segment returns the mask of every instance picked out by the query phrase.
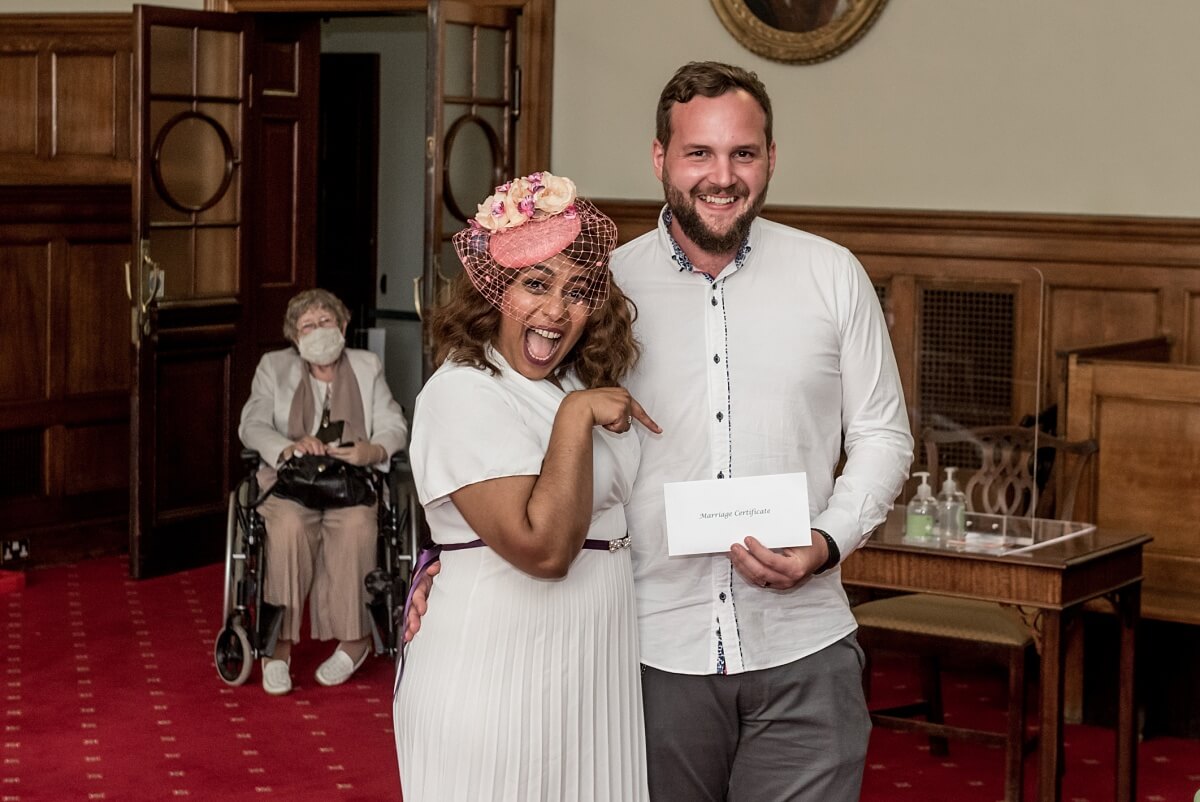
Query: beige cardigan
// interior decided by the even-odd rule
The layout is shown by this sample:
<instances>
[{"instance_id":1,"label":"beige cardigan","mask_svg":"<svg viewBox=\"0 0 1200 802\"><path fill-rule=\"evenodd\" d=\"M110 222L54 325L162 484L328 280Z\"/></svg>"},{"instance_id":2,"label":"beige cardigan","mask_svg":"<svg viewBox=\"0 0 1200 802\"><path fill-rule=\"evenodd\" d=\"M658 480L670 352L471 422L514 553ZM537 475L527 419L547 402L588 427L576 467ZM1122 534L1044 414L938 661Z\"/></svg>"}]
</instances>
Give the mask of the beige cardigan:
<instances>
[{"instance_id":1,"label":"beige cardigan","mask_svg":"<svg viewBox=\"0 0 1200 802\"><path fill-rule=\"evenodd\" d=\"M249 398L242 411L238 433L243 445L259 453L265 464L275 467L282 453L292 442L286 435L292 399L300 381L308 377L304 362L293 347L264 354L257 367ZM407 444L408 425L386 382L381 361L370 351L346 348L345 353L357 379L363 404L364 421L370 442L383 446L389 457ZM375 467L386 470L389 462L385 460Z\"/></svg>"}]
</instances>

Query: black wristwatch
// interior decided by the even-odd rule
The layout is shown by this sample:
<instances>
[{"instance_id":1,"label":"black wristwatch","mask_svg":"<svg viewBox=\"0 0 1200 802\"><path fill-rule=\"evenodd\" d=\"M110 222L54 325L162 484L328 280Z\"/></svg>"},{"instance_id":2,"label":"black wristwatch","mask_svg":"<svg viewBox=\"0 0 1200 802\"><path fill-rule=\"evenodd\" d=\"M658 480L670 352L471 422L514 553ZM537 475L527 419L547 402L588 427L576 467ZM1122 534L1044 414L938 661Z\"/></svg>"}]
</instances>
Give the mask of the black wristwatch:
<instances>
[{"instance_id":1,"label":"black wristwatch","mask_svg":"<svg viewBox=\"0 0 1200 802\"><path fill-rule=\"evenodd\" d=\"M812 529L825 540L828 548L828 559L820 568L814 571L814 575L821 574L837 566L840 562L841 557L839 547L832 537L825 531L817 529Z\"/></svg>"}]
</instances>

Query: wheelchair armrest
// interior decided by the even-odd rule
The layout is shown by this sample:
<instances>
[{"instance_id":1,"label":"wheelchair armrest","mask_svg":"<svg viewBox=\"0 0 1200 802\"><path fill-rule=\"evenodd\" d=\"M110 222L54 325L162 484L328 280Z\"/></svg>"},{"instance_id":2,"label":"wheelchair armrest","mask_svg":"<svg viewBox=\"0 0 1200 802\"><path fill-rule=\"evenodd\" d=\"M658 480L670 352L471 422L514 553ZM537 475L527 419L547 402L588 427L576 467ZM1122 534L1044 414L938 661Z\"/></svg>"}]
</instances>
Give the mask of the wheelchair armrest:
<instances>
[{"instance_id":1,"label":"wheelchair armrest","mask_svg":"<svg viewBox=\"0 0 1200 802\"><path fill-rule=\"evenodd\" d=\"M252 473L256 471L260 461L260 457L257 451L245 448L241 450L240 455L244 468L248 473Z\"/></svg>"},{"instance_id":2,"label":"wheelchair armrest","mask_svg":"<svg viewBox=\"0 0 1200 802\"><path fill-rule=\"evenodd\" d=\"M409 462L406 450L401 449L390 456L389 461L390 469L394 470L398 469L409 470Z\"/></svg>"}]
</instances>

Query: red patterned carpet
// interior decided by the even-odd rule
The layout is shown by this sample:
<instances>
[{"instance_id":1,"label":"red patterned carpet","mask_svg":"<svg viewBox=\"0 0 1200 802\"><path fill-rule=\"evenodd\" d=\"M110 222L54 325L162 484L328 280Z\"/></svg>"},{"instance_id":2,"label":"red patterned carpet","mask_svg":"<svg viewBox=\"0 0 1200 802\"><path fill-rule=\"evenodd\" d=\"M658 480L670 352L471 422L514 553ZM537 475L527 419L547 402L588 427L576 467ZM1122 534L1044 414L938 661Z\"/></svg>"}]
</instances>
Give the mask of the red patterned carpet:
<instances>
[{"instance_id":1,"label":"red patterned carpet","mask_svg":"<svg viewBox=\"0 0 1200 802\"><path fill-rule=\"evenodd\" d=\"M257 669L246 685L231 689L218 679L210 652L220 623L223 577L220 565L145 582L128 580L124 560L112 558L30 572L26 590L0 597L5 622L2 802L85 800L205 800L369 801L400 798L391 724L391 668L385 660L370 660L347 685L330 689L317 685L311 675L327 654L308 643L293 656L294 693L279 699L262 692Z\"/></svg>"},{"instance_id":2,"label":"red patterned carpet","mask_svg":"<svg viewBox=\"0 0 1200 802\"><path fill-rule=\"evenodd\" d=\"M862 799L881 802L1003 802L1003 749L951 740L947 757L931 756L925 737L875 728L870 743ZM1143 742L1139 748L1137 799L1141 802L1194 802L1200 802L1200 741L1161 737ZM1113 763L1115 744L1111 729L1069 724L1065 729L1064 745L1066 769L1063 779L1062 802L1110 802L1114 797ZM1006 700L1006 677L1002 674L992 678L948 676L944 688L946 722L1003 731ZM912 701L918 678L906 665L893 663L874 673L873 700L881 706ZM1036 800L1036 757L1029 757L1025 766L1025 800Z\"/></svg>"},{"instance_id":3,"label":"red patterned carpet","mask_svg":"<svg viewBox=\"0 0 1200 802\"><path fill-rule=\"evenodd\" d=\"M385 660L372 660L345 686L328 690L312 681L312 673L325 655L325 646L301 645L293 659L294 693L284 698L268 698L259 687L257 670L246 685L230 689L217 678L210 652L219 625L223 577L220 565L154 580L128 581L123 559L107 558L29 572L25 588L0 593L3 738L0 742L0 802L61 802L65 800L268 800L349 802L399 799L390 715L391 669ZM985 748L952 743L950 758L931 758L921 738L876 730L872 739L863 798L871 802L990 802L1002 797L1001 754ZM1141 745L1138 799L1147 802L1191 802L1200 784L1200 741L1160 738ZM1111 799L1111 735L1103 729L1068 726L1064 802L1101 802ZM948 690L948 709L965 700L989 715L999 715L1000 703L987 683L960 683ZM880 698L902 694L910 681L901 667L885 666L876 679Z\"/></svg>"}]
</instances>

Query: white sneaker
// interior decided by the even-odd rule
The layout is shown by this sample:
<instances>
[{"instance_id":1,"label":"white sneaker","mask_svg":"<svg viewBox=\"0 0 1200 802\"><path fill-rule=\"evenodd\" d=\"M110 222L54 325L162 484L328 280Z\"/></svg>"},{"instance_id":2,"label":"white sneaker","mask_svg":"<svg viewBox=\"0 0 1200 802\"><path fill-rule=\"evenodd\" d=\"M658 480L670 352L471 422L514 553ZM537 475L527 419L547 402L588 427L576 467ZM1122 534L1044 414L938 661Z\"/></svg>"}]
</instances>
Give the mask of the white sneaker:
<instances>
[{"instance_id":1,"label":"white sneaker","mask_svg":"<svg viewBox=\"0 0 1200 802\"><path fill-rule=\"evenodd\" d=\"M265 658L262 664L262 685L265 692L270 695L281 696L290 693L292 689L292 681L290 675L290 658L286 660L270 659Z\"/></svg>"},{"instance_id":2,"label":"white sneaker","mask_svg":"<svg viewBox=\"0 0 1200 802\"><path fill-rule=\"evenodd\" d=\"M348 654L338 647L333 654L318 667L315 676L316 681L323 686L330 687L339 685L347 681L364 662L371 651L369 644L364 650L357 662L353 661Z\"/></svg>"}]
</instances>

